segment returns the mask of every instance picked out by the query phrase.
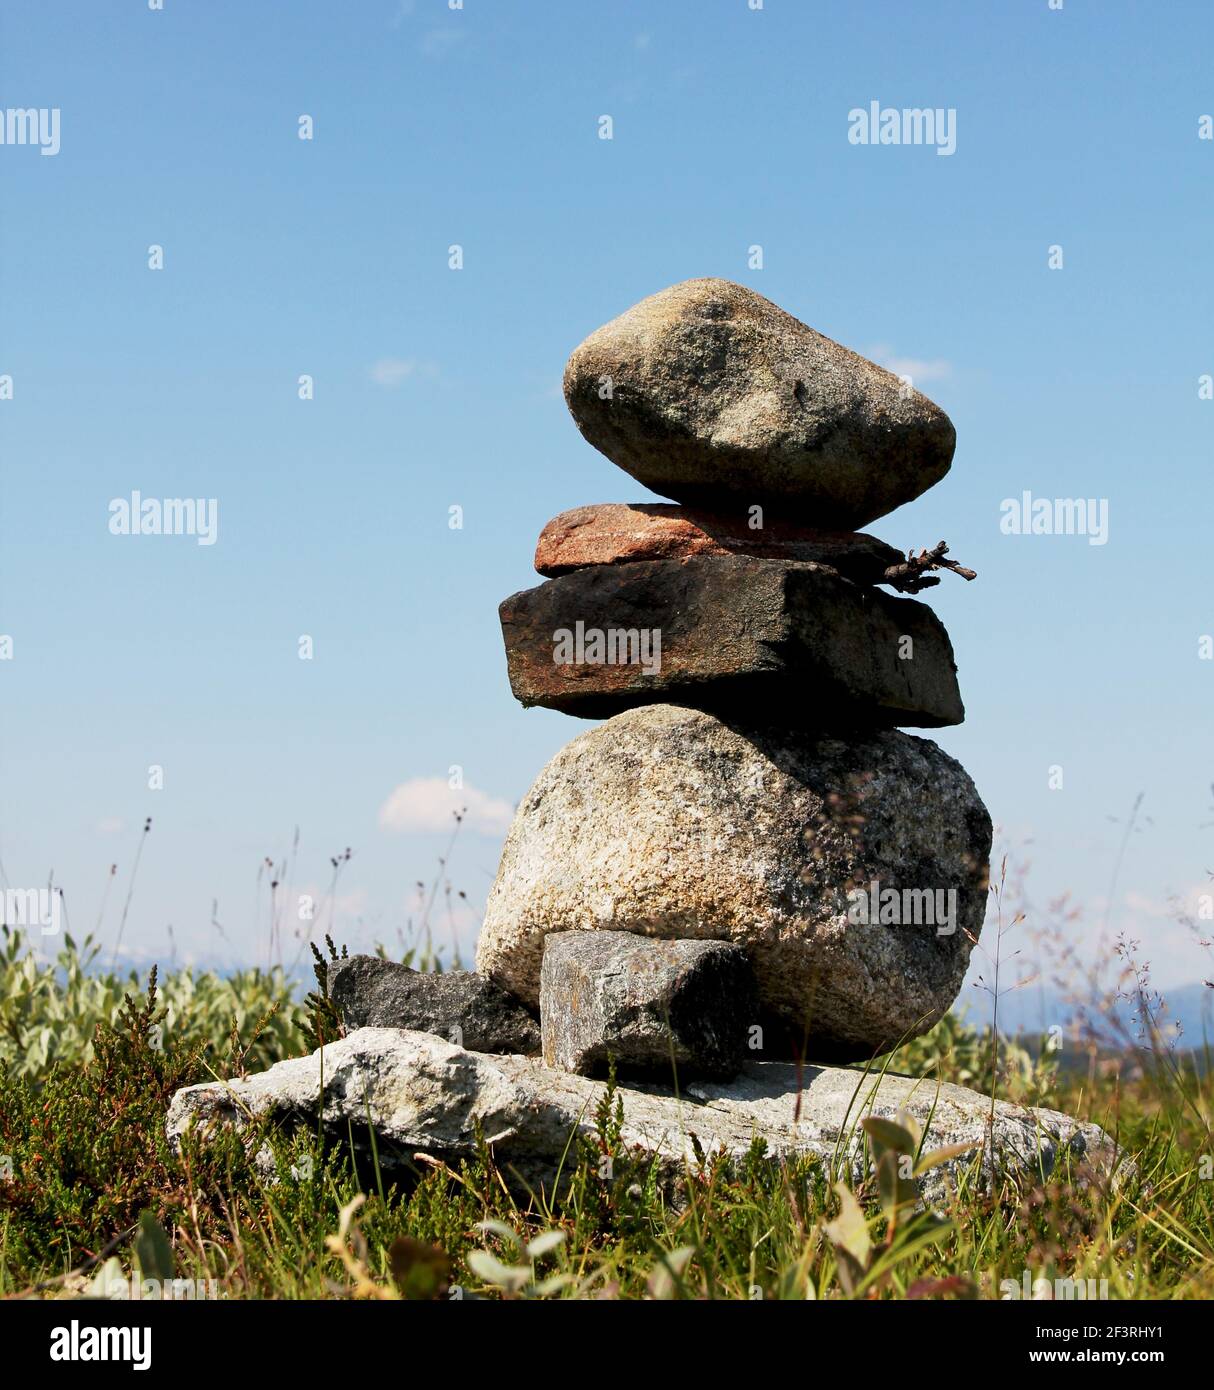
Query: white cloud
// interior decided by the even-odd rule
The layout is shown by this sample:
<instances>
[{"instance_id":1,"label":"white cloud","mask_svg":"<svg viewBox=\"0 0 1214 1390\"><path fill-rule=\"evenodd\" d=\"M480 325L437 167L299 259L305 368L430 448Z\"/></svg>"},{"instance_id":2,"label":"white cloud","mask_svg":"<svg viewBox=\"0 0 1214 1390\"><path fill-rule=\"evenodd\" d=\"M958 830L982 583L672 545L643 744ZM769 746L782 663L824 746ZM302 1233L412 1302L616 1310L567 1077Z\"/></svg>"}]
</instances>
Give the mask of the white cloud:
<instances>
[{"instance_id":1,"label":"white cloud","mask_svg":"<svg viewBox=\"0 0 1214 1390\"><path fill-rule=\"evenodd\" d=\"M99 821L96 827L98 833L110 835L120 833L124 828L125 822L118 816L108 816Z\"/></svg>"},{"instance_id":2,"label":"white cloud","mask_svg":"<svg viewBox=\"0 0 1214 1390\"><path fill-rule=\"evenodd\" d=\"M469 830L488 835L504 835L513 820L514 808L507 800L493 797L469 785L453 791L444 777L410 779L396 787L379 810L379 823L383 829L406 832L439 832L452 830L455 813L464 813L464 824Z\"/></svg>"},{"instance_id":3,"label":"white cloud","mask_svg":"<svg viewBox=\"0 0 1214 1390\"><path fill-rule=\"evenodd\" d=\"M894 352L889 345L882 344L870 349L869 356L877 363L898 376L908 376L916 389L920 383L948 378L952 375L953 365L945 359L927 359L902 356Z\"/></svg>"},{"instance_id":4,"label":"white cloud","mask_svg":"<svg viewBox=\"0 0 1214 1390\"><path fill-rule=\"evenodd\" d=\"M429 27L416 41L416 49L423 57L433 60L440 60L464 42L467 33L462 27L463 21L451 15L446 25ZM416 0L400 0L390 22L390 28L400 29L412 24L418 13Z\"/></svg>"},{"instance_id":5,"label":"white cloud","mask_svg":"<svg viewBox=\"0 0 1214 1390\"><path fill-rule=\"evenodd\" d=\"M370 369L370 377L376 384L387 387L396 387L409 378L416 376L425 376L432 377L437 375L437 367L433 364L413 358L406 359L387 357L376 361Z\"/></svg>"}]
</instances>

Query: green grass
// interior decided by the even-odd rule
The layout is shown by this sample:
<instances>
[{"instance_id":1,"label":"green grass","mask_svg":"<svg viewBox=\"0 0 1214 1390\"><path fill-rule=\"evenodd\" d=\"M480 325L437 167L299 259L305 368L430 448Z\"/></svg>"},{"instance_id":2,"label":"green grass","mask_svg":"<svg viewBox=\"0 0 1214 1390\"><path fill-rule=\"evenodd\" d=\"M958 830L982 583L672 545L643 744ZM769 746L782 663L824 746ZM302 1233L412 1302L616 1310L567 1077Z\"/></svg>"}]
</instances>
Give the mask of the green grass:
<instances>
[{"instance_id":1,"label":"green grass","mask_svg":"<svg viewBox=\"0 0 1214 1390\"><path fill-rule=\"evenodd\" d=\"M153 983L94 971L90 948L66 940L57 964L36 963L15 933L5 932L0 958L0 1295L58 1297L105 1291L106 1281L131 1276L208 1281L213 1295L232 1298L423 1297L817 1298L1000 1297L1000 1281L1039 1277L1107 1280L1111 1298L1208 1298L1214 1295L1214 1172L1211 1168L1210 1074L1177 1057L1117 1066L1093 1053L1083 1066L1058 1067L1004 1043L995 1072L990 1038L951 1018L889 1059L890 1070L938 1077L1091 1118L1116 1135L1137 1166L1113 1191L1078 1170L987 1190L972 1169L963 1171L945 1210L916 1213L910 1191L889 1178L899 1149L914 1137L869 1130L875 1175L851 1188L820 1162L774 1163L757 1146L743 1163L687 1175L678 1203L619 1145L619 1098L605 1085L593 1139L573 1143L555 1191L520 1195L487 1149L458 1168L424 1165L414 1182L393 1186L344 1142L264 1131L170 1153L163 1136L164 1111L179 1086L247 1072L307 1050L318 1015L279 972L245 971L227 978L181 971ZM257 1177L249 1156L264 1139L275 1158L277 1182Z\"/></svg>"}]
</instances>

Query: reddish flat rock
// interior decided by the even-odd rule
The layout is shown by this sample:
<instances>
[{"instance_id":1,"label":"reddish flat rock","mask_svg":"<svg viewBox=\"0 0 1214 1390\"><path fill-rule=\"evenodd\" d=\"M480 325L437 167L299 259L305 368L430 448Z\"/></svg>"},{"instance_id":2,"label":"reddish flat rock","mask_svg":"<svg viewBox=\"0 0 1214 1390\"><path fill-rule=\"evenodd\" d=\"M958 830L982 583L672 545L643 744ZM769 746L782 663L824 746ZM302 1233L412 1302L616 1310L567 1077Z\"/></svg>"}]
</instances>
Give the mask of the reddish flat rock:
<instances>
[{"instance_id":1,"label":"reddish flat rock","mask_svg":"<svg viewBox=\"0 0 1214 1390\"><path fill-rule=\"evenodd\" d=\"M761 529L752 529L745 509L731 516L669 504L633 504L611 503L585 506L563 512L547 523L539 538L534 561L537 572L551 578L591 567L654 560L683 559L704 555L737 555L827 565L854 582L868 585L881 582L885 569L905 559L897 549L874 537L858 533L822 531L769 520Z\"/></svg>"}]
</instances>

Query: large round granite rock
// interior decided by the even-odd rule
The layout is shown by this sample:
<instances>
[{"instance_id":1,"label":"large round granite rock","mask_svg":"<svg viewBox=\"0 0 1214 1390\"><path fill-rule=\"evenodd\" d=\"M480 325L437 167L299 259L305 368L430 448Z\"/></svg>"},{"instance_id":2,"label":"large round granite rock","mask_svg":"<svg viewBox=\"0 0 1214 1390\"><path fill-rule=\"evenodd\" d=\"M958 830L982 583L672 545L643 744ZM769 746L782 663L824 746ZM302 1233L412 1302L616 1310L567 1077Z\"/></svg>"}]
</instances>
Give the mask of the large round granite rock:
<instances>
[{"instance_id":1,"label":"large round granite rock","mask_svg":"<svg viewBox=\"0 0 1214 1390\"><path fill-rule=\"evenodd\" d=\"M606 929L659 937L728 940L746 948L758 981L763 1046L756 1059L796 1055L816 1060L853 1060L882 1053L933 1025L953 1003L986 907L991 820L965 770L932 742L890 730L851 740L742 727L686 707L655 705L624 712L574 739L549 762L523 800L506 842L478 944L477 967L533 1007L538 1003L544 939L549 932Z\"/></svg>"},{"instance_id":2,"label":"large round granite rock","mask_svg":"<svg viewBox=\"0 0 1214 1390\"><path fill-rule=\"evenodd\" d=\"M718 278L688 280L648 297L586 338L572 353L564 374L564 396L583 437L628 473L659 494L698 508L764 506L773 519L826 528L856 529L920 495L949 471L956 433L945 412L898 377L812 329L748 288Z\"/></svg>"}]
</instances>

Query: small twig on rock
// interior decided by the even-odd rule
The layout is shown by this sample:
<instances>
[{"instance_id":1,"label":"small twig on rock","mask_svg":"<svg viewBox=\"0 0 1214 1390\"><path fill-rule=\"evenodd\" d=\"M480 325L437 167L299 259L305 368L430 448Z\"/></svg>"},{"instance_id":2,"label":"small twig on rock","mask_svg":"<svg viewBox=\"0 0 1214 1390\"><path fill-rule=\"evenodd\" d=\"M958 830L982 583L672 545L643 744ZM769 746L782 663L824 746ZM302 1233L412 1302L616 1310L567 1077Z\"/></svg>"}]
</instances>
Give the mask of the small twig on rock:
<instances>
[{"instance_id":1,"label":"small twig on rock","mask_svg":"<svg viewBox=\"0 0 1214 1390\"><path fill-rule=\"evenodd\" d=\"M976 572L946 557L948 550L947 544L942 540L930 551L923 549L917 557L913 551L908 551L906 562L888 567L884 572L883 581L901 592L913 593L938 584L941 580L928 572L938 569L948 569L960 575L968 581L977 578Z\"/></svg>"}]
</instances>

